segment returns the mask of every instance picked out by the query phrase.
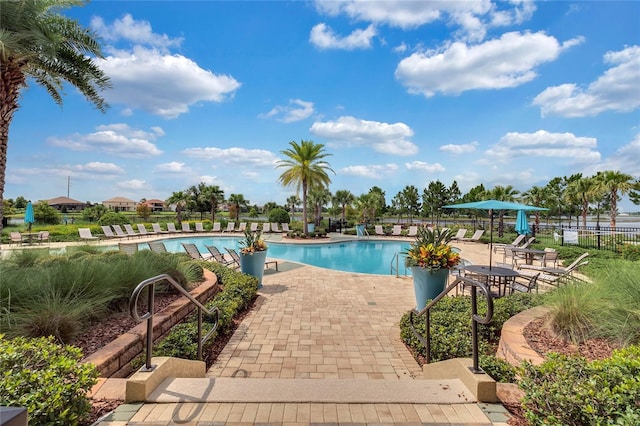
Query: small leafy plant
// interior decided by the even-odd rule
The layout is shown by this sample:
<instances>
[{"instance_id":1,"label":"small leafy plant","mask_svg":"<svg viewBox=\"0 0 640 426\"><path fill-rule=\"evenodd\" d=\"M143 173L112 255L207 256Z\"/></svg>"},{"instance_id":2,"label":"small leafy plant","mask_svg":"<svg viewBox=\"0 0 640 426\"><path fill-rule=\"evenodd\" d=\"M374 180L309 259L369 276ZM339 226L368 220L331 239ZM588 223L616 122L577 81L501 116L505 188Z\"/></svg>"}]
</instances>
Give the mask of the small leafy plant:
<instances>
[{"instance_id":1,"label":"small leafy plant","mask_svg":"<svg viewBox=\"0 0 640 426\"><path fill-rule=\"evenodd\" d=\"M262 238L262 233L259 231L253 232L249 230L245 230L244 235L244 239L240 241L240 249L241 253L246 254L251 254L255 252L258 252L267 250L267 246L265 242Z\"/></svg>"},{"instance_id":2,"label":"small leafy plant","mask_svg":"<svg viewBox=\"0 0 640 426\"><path fill-rule=\"evenodd\" d=\"M419 227L415 240L403 254L406 256L405 264L409 267L419 267L424 268L430 271L436 271L444 268L450 269L456 266L460 261L460 256L449 244L452 238L451 230L447 229L443 230L433 229L426 227Z\"/></svg>"}]
</instances>

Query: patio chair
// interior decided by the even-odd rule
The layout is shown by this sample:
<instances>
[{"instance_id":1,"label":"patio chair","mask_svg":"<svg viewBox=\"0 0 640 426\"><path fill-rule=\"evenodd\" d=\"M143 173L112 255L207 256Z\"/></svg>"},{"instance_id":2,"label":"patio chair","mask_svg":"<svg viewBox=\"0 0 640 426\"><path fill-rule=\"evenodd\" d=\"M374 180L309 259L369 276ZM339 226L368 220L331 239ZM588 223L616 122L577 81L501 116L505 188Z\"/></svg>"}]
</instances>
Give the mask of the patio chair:
<instances>
[{"instance_id":1,"label":"patio chair","mask_svg":"<svg viewBox=\"0 0 640 426\"><path fill-rule=\"evenodd\" d=\"M120 252L125 254L130 255L134 254L138 252L138 244L136 243L118 243L118 247Z\"/></svg>"},{"instance_id":2,"label":"patio chair","mask_svg":"<svg viewBox=\"0 0 640 426\"><path fill-rule=\"evenodd\" d=\"M558 252L554 249L544 248L545 253L542 259L542 265L545 267L557 267L558 257Z\"/></svg>"},{"instance_id":3,"label":"patio chair","mask_svg":"<svg viewBox=\"0 0 640 426\"><path fill-rule=\"evenodd\" d=\"M524 280L522 280L523 277L517 277L516 280L509 283L508 286L511 295L514 291L526 293L531 293L534 288L536 293L539 292L537 283L540 273L528 277Z\"/></svg>"},{"instance_id":4,"label":"patio chair","mask_svg":"<svg viewBox=\"0 0 640 426\"><path fill-rule=\"evenodd\" d=\"M228 232L232 233L235 232L235 223L232 221L231 221L227 223L227 228L222 232Z\"/></svg>"},{"instance_id":5,"label":"patio chair","mask_svg":"<svg viewBox=\"0 0 640 426\"><path fill-rule=\"evenodd\" d=\"M418 228L418 226L416 225L410 225L408 229L407 237L413 237L417 236Z\"/></svg>"},{"instance_id":6,"label":"patio chair","mask_svg":"<svg viewBox=\"0 0 640 426\"><path fill-rule=\"evenodd\" d=\"M136 232L130 224L125 224L123 225L128 236L133 237L138 237L142 236L140 234Z\"/></svg>"},{"instance_id":7,"label":"patio chair","mask_svg":"<svg viewBox=\"0 0 640 426\"><path fill-rule=\"evenodd\" d=\"M463 239L467 232L467 229L461 228L460 227L457 232L452 238L452 240L459 240Z\"/></svg>"},{"instance_id":8,"label":"patio chair","mask_svg":"<svg viewBox=\"0 0 640 426\"><path fill-rule=\"evenodd\" d=\"M137 223L138 232L140 236L149 236L154 235L157 233L154 231L148 231L145 225L141 223L139 223L138 225Z\"/></svg>"},{"instance_id":9,"label":"patio chair","mask_svg":"<svg viewBox=\"0 0 640 426\"><path fill-rule=\"evenodd\" d=\"M149 246L150 250L156 253L168 253L168 252L165 245L162 241L151 241L147 243Z\"/></svg>"},{"instance_id":10,"label":"patio chair","mask_svg":"<svg viewBox=\"0 0 640 426\"><path fill-rule=\"evenodd\" d=\"M460 238L460 241L465 242L479 242L485 231L483 230L476 230L471 238Z\"/></svg>"},{"instance_id":11,"label":"patio chair","mask_svg":"<svg viewBox=\"0 0 640 426\"><path fill-rule=\"evenodd\" d=\"M195 222L195 232L199 233L206 232L205 230L202 222Z\"/></svg>"},{"instance_id":12,"label":"patio chair","mask_svg":"<svg viewBox=\"0 0 640 426\"><path fill-rule=\"evenodd\" d=\"M270 223L266 222L262 224L262 233L269 233L271 228L270 227Z\"/></svg>"},{"instance_id":13,"label":"patio chair","mask_svg":"<svg viewBox=\"0 0 640 426\"><path fill-rule=\"evenodd\" d=\"M282 232L281 231L278 225L278 223L271 223L270 226L271 232L278 233Z\"/></svg>"},{"instance_id":14,"label":"patio chair","mask_svg":"<svg viewBox=\"0 0 640 426\"><path fill-rule=\"evenodd\" d=\"M107 225L102 225L101 228L105 237L105 238L110 239L120 238L118 235L114 234L112 229L111 227Z\"/></svg>"},{"instance_id":15,"label":"patio chair","mask_svg":"<svg viewBox=\"0 0 640 426\"><path fill-rule=\"evenodd\" d=\"M195 244L189 243L181 243L181 244L190 257L195 260L204 260L211 261L213 256L209 253L204 254L200 253L200 252Z\"/></svg>"},{"instance_id":16,"label":"patio chair","mask_svg":"<svg viewBox=\"0 0 640 426\"><path fill-rule=\"evenodd\" d=\"M12 232L10 232L10 243L13 244L21 244L27 240L22 236L20 232L14 231Z\"/></svg>"},{"instance_id":17,"label":"patio chair","mask_svg":"<svg viewBox=\"0 0 640 426\"><path fill-rule=\"evenodd\" d=\"M240 264L233 259L227 259L219 250L216 246L209 245L205 245L205 246L212 256L214 260L220 263L233 268L236 269L240 267Z\"/></svg>"},{"instance_id":18,"label":"patio chair","mask_svg":"<svg viewBox=\"0 0 640 426\"><path fill-rule=\"evenodd\" d=\"M402 236L402 229L401 225L394 225L392 231L391 236Z\"/></svg>"},{"instance_id":19,"label":"patio chair","mask_svg":"<svg viewBox=\"0 0 640 426\"><path fill-rule=\"evenodd\" d=\"M99 240L99 238L95 236L92 235L90 228L78 228L79 235L81 240L90 241L95 241Z\"/></svg>"},{"instance_id":20,"label":"patio chair","mask_svg":"<svg viewBox=\"0 0 640 426\"><path fill-rule=\"evenodd\" d=\"M152 227L153 231L157 234L167 234L170 232L167 230L162 230L162 229L159 223L152 223Z\"/></svg>"},{"instance_id":21,"label":"patio chair","mask_svg":"<svg viewBox=\"0 0 640 426\"><path fill-rule=\"evenodd\" d=\"M168 222L166 225L169 233L178 233L182 232L177 229L176 228L174 223L172 222Z\"/></svg>"},{"instance_id":22,"label":"patio chair","mask_svg":"<svg viewBox=\"0 0 640 426\"><path fill-rule=\"evenodd\" d=\"M505 246L506 247L518 247L526 237L526 235L525 234L521 234L516 237L512 243L508 244L494 243L493 246L494 253L498 253L498 250L503 250Z\"/></svg>"},{"instance_id":23,"label":"patio chair","mask_svg":"<svg viewBox=\"0 0 640 426\"><path fill-rule=\"evenodd\" d=\"M187 222L182 222L181 227L182 232L186 233L190 233L194 231L190 228L190 224Z\"/></svg>"},{"instance_id":24,"label":"patio chair","mask_svg":"<svg viewBox=\"0 0 640 426\"><path fill-rule=\"evenodd\" d=\"M38 238L38 241L41 245L43 242L47 242L48 244L49 240L50 232L48 231L40 231L37 238Z\"/></svg>"},{"instance_id":25,"label":"patio chair","mask_svg":"<svg viewBox=\"0 0 640 426\"><path fill-rule=\"evenodd\" d=\"M380 236L386 236L386 233L385 233L382 225L374 225L375 235Z\"/></svg>"},{"instance_id":26,"label":"patio chair","mask_svg":"<svg viewBox=\"0 0 640 426\"><path fill-rule=\"evenodd\" d=\"M256 222L252 222L250 226L250 232L257 232L258 228L258 223Z\"/></svg>"},{"instance_id":27,"label":"patio chair","mask_svg":"<svg viewBox=\"0 0 640 426\"><path fill-rule=\"evenodd\" d=\"M215 222L213 223L212 232L221 232L221 223L219 222Z\"/></svg>"},{"instance_id":28,"label":"patio chair","mask_svg":"<svg viewBox=\"0 0 640 426\"><path fill-rule=\"evenodd\" d=\"M118 237L124 238L128 238L129 236L123 231L122 227L118 224L114 225L112 225L112 227L115 233Z\"/></svg>"},{"instance_id":29,"label":"patio chair","mask_svg":"<svg viewBox=\"0 0 640 426\"><path fill-rule=\"evenodd\" d=\"M576 259L576 260L566 267L560 267L556 268L544 266L534 265L525 265L527 264L520 265L520 269L537 270L547 272L555 270L559 273L565 272L572 269L579 263L584 259L589 256L589 252L585 252Z\"/></svg>"},{"instance_id":30,"label":"patio chair","mask_svg":"<svg viewBox=\"0 0 640 426\"><path fill-rule=\"evenodd\" d=\"M284 222L286 223L281 223L282 232L285 233L287 233L291 231L289 227L289 223Z\"/></svg>"},{"instance_id":31,"label":"patio chair","mask_svg":"<svg viewBox=\"0 0 640 426\"><path fill-rule=\"evenodd\" d=\"M573 263L563 271L559 273L554 273L549 270L545 271L526 270L520 270L519 273L523 276L532 276L539 273L538 280L546 284L557 287L568 282L573 280L578 281L585 281L572 274L575 272L581 267L589 263L587 260L580 263Z\"/></svg>"},{"instance_id":32,"label":"patio chair","mask_svg":"<svg viewBox=\"0 0 640 426\"><path fill-rule=\"evenodd\" d=\"M245 222L241 222L238 227L237 231L243 233L246 231L247 227L247 223Z\"/></svg>"}]
</instances>

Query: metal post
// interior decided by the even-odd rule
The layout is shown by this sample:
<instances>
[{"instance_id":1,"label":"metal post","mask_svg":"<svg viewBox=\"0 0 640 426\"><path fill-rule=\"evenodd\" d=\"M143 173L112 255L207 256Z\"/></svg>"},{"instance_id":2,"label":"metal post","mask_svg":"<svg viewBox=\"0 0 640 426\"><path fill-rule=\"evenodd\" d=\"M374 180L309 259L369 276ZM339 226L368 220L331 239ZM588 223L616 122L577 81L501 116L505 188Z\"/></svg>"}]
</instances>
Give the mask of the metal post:
<instances>
[{"instance_id":1,"label":"metal post","mask_svg":"<svg viewBox=\"0 0 640 426\"><path fill-rule=\"evenodd\" d=\"M147 320L147 334L146 338L147 342L147 346L145 368L146 371L150 371L154 369L154 367L151 363L152 352L153 344L153 326L154 304L154 284L148 286L148 305L147 309L150 314Z\"/></svg>"},{"instance_id":2,"label":"metal post","mask_svg":"<svg viewBox=\"0 0 640 426\"><path fill-rule=\"evenodd\" d=\"M472 353L473 365L471 369L472 373L483 373L479 366L478 343L478 322L474 319L472 322ZM471 300L472 318L476 318L477 312L477 295L475 286L471 286Z\"/></svg>"}]
</instances>

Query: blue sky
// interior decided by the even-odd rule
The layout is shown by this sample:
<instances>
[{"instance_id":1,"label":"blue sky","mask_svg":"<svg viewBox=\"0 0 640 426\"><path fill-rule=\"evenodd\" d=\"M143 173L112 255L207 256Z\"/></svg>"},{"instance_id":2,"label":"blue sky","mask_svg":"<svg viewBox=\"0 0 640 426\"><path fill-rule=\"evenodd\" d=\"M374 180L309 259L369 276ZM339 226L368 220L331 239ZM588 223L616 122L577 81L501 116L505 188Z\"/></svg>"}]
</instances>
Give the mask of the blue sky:
<instances>
[{"instance_id":1,"label":"blue sky","mask_svg":"<svg viewBox=\"0 0 640 426\"><path fill-rule=\"evenodd\" d=\"M114 88L102 94L112 106L105 115L94 109L74 88L67 88L62 109L35 83L24 90L10 130L5 198L48 199L64 195L78 200L97 202L120 196L135 200L167 197L200 182L219 186L228 195L240 192L251 204L282 203L296 191L276 183L282 170L274 167L291 141L309 140L325 144L333 170L331 192L346 188L358 196L376 185L386 192L387 203L408 184L421 190L436 179L449 186L455 179L464 193L481 182L487 187L509 184L522 191L556 177L580 173L590 176L601 170L618 170L640 178L640 1L467 2L457 1L329 1L97 1L65 12L100 35L105 58L98 63L111 78ZM621 211L639 211L624 198Z\"/></svg>"}]
</instances>

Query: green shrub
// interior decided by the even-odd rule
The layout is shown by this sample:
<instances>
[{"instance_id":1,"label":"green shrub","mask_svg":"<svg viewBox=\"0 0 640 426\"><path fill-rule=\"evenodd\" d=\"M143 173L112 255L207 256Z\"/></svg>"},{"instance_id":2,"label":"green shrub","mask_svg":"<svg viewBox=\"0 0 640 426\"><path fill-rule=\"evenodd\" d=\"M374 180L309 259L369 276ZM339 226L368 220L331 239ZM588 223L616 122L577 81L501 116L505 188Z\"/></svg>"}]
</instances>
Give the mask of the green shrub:
<instances>
[{"instance_id":1,"label":"green shrub","mask_svg":"<svg viewBox=\"0 0 640 426\"><path fill-rule=\"evenodd\" d=\"M82 355L78 348L55 344L51 338L41 338L37 339L17 338L9 340L0 335L0 372L2 379L0 383L0 406L21 406L27 408L29 425L77 425L89 414L91 406L87 393L96 382L98 375L94 365L80 363Z\"/></svg>"},{"instance_id":2,"label":"green shrub","mask_svg":"<svg viewBox=\"0 0 640 426\"><path fill-rule=\"evenodd\" d=\"M603 360L590 362L581 357L550 354L540 366L534 366L529 363L523 363L519 386L525 393L523 404L526 418L534 425L564 425L573 426L615 424L636 424L640 416L640 346L631 346L614 352L611 358Z\"/></svg>"},{"instance_id":3,"label":"green shrub","mask_svg":"<svg viewBox=\"0 0 640 426\"><path fill-rule=\"evenodd\" d=\"M621 254L623 259L632 261L636 261L640 260L640 245L628 244L623 244L620 249Z\"/></svg>"},{"instance_id":4,"label":"green shrub","mask_svg":"<svg viewBox=\"0 0 640 426\"><path fill-rule=\"evenodd\" d=\"M104 226L110 226L116 224L129 224L130 222L129 218L120 212L109 211L101 216L98 221L99 225Z\"/></svg>"},{"instance_id":5,"label":"green shrub","mask_svg":"<svg viewBox=\"0 0 640 426\"><path fill-rule=\"evenodd\" d=\"M497 382L506 383L515 383L517 370L515 367L506 361L493 355L486 355L484 354L479 356L479 364L482 369Z\"/></svg>"},{"instance_id":6,"label":"green shrub","mask_svg":"<svg viewBox=\"0 0 640 426\"><path fill-rule=\"evenodd\" d=\"M471 305L469 296L444 297L431 311L431 361L433 362L460 357L469 357L472 352L471 340L472 336ZM478 326L479 336L479 353L484 354L493 354L498 343L502 326L506 320L516 314L539 304L543 298L534 294L516 294L494 300L494 315L491 324ZM414 335L409 324L409 313L402 317L400 324L401 332L401 338L416 356L426 356L426 349ZM420 319L416 325L416 329L425 337L425 327L424 320ZM478 313L483 316L486 311L486 303L483 298L478 304Z\"/></svg>"},{"instance_id":7,"label":"green shrub","mask_svg":"<svg viewBox=\"0 0 640 426\"><path fill-rule=\"evenodd\" d=\"M290 217L288 212L284 209L280 207L272 209L269 213L268 220L271 223L290 223Z\"/></svg>"}]
</instances>

